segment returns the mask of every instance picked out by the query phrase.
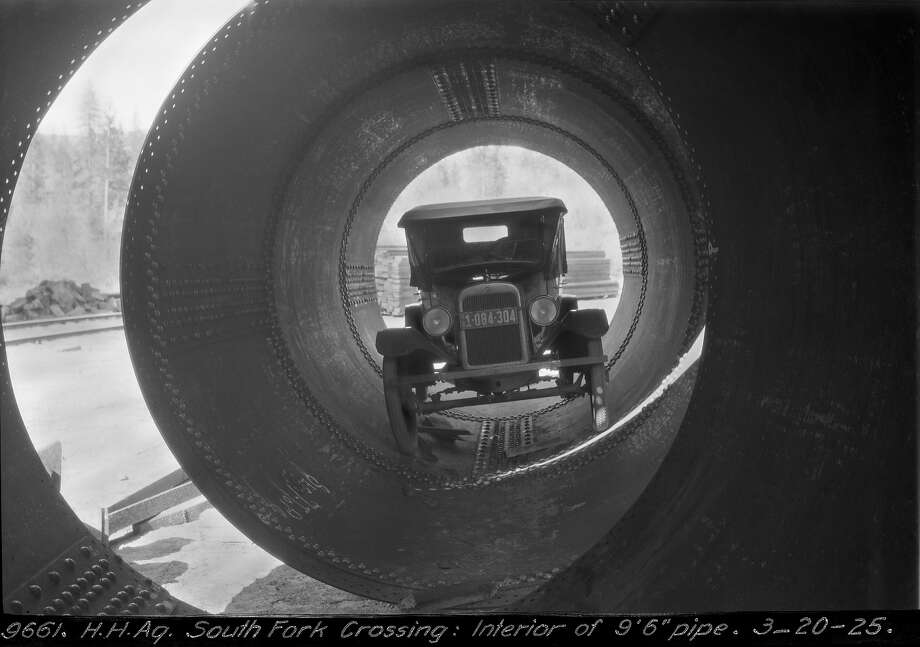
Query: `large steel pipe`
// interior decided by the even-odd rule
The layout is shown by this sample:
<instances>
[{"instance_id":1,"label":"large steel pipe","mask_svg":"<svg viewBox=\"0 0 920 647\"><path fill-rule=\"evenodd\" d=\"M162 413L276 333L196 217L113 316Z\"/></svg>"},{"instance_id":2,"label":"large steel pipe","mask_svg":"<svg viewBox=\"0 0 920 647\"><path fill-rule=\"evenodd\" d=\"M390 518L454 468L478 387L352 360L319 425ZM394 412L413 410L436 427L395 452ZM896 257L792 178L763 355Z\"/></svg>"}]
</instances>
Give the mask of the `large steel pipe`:
<instances>
[{"instance_id":1,"label":"large steel pipe","mask_svg":"<svg viewBox=\"0 0 920 647\"><path fill-rule=\"evenodd\" d=\"M125 231L122 279L131 352L147 401L170 447L212 502L255 540L293 566L339 586L380 599L439 604L632 611L809 607L911 606L916 596L916 453L912 325L914 314L911 196L911 39L902 12L877 15L662 8L652 15L614 4L454 3L276 3L256 3L229 23L193 62L165 104L138 164ZM602 196L617 223L632 272L605 348L611 357L608 399L620 414L646 397L706 322L708 347L699 370L691 370L640 416L615 433L530 466L484 478L400 459L389 443L371 340L380 317L364 299L369 254L388 203L417 172L450 152L481 143L518 143L549 154L577 169ZM3 422L3 600L85 535L60 498L42 481L4 369ZM5 160L30 138L29 113L60 72L52 56L8 75L28 99L20 107L3 94ZM76 9L67 24L90 35L111 4ZM566 405L540 414L553 424L579 430L584 414ZM83 38L62 36L49 41L79 52ZM519 599L577 559L573 567L527 598ZM27 40L4 38L26 52Z\"/></svg>"},{"instance_id":2,"label":"large steel pipe","mask_svg":"<svg viewBox=\"0 0 920 647\"><path fill-rule=\"evenodd\" d=\"M417 173L447 154L481 143L522 145L554 156L580 172L599 192L617 223L628 258L623 300L605 343L610 360L609 401L616 416L638 405L661 381L700 331L705 300L705 233L696 181L699 174L659 91L631 55L598 25L596 15L568 5L521 3L411 5L274 2L228 24L191 65L162 110L139 162L127 215L123 253L123 296L132 356L150 408L173 451L212 501L235 523L287 563L344 588L383 599L448 600L518 595L580 555L622 515L652 474L673 436L692 381L688 375L674 408L642 444L623 442L647 421L643 417L620 431L569 454L486 476L472 475L475 445L435 463L402 458L388 433L374 333L384 326L374 301L373 254L376 236L390 203ZM539 409L539 424L549 428L588 428L585 402L557 402ZM452 420L472 433L503 410L494 407Z\"/></svg>"}]
</instances>

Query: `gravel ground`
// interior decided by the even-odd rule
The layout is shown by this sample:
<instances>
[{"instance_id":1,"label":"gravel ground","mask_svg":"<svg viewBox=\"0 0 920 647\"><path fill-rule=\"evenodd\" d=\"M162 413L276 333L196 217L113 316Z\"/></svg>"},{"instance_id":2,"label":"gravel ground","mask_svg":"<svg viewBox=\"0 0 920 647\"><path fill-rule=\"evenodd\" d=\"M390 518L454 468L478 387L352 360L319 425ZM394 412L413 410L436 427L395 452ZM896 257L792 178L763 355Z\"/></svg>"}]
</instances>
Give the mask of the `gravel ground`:
<instances>
[{"instance_id":1,"label":"gravel ground","mask_svg":"<svg viewBox=\"0 0 920 647\"><path fill-rule=\"evenodd\" d=\"M153 423L135 379L123 331L115 330L86 335L6 347L16 400L34 445L39 449L59 440L63 445L62 494L82 521L98 529L101 509L179 467ZM142 572L164 584L171 594L209 613L289 613L295 614L384 613L388 605L354 596L295 572L254 544L213 508L207 508L189 523L158 528L119 546L118 551Z\"/></svg>"},{"instance_id":2,"label":"gravel ground","mask_svg":"<svg viewBox=\"0 0 920 647\"><path fill-rule=\"evenodd\" d=\"M257 580L237 594L226 607L226 613L251 615L255 614L276 615L301 614L313 615L330 614L372 614L379 615L400 613L399 608L394 605L365 599L322 583L298 572L286 565L280 565L264 577Z\"/></svg>"},{"instance_id":3,"label":"gravel ground","mask_svg":"<svg viewBox=\"0 0 920 647\"><path fill-rule=\"evenodd\" d=\"M110 331L6 347L15 397L34 445L39 448L61 440L63 452L62 494L83 521L98 528L101 509L179 467L157 430L144 402L132 368L123 331Z\"/></svg>"}]
</instances>

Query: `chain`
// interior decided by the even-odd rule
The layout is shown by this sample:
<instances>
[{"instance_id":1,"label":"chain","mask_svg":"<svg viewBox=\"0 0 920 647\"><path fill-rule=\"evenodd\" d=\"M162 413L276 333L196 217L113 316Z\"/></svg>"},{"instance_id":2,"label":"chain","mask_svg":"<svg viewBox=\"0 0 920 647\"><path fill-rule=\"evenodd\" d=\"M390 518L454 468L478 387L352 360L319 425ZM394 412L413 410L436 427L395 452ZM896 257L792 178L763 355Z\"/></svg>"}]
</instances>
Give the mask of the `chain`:
<instances>
[{"instance_id":1,"label":"chain","mask_svg":"<svg viewBox=\"0 0 920 647\"><path fill-rule=\"evenodd\" d=\"M693 238L696 267L693 298L684 337L679 354L683 356L696 339L705 316L711 270L712 255L718 248L711 246L711 239L708 210L712 206L707 196L708 187L703 176L702 166L695 158L695 148L688 143L689 133L681 126L679 116L673 109L670 99L665 93L661 81L654 76L651 68L641 57L634 44L641 36L644 26L657 12L657 7L646 2L626 3L601 0L593 3L575 3L577 7L595 18L596 24L614 38L624 44L627 53L631 55L641 70L645 72L675 128L691 171L695 169L695 185L698 195L691 190L687 178L670 154L669 149L664 149L677 179L684 201L688 205ZM658 133L652 130L652 136L659 140Z\"/></svg>"},{"instance_id":2,"label":"chain","mask_svg":"<svg viewBox=\"0 0 920 647\"><path fill-rule=\"evenodd\" d=\"M360 335L350 303L350 297L347 282L347 268L348 242L357 212L366 194L378 177L395 158L430 135L457 124L448 122L417 134L389 154L371 173L362 185L351 206L345 224L340 245L338 278L339 282L339 292L347 325L361 353L379 377L383 377L382 368L367 347Z\"/></svg>"}]
</instances>

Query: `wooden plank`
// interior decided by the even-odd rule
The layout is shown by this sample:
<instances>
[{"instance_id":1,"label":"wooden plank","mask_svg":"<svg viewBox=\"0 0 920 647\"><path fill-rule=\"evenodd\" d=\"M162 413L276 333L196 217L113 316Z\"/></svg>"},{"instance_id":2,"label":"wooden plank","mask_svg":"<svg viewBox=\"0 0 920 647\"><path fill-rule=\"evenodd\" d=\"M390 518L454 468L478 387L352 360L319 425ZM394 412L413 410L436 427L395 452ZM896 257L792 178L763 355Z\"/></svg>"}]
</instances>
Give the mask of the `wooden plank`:
<instances>
[{"instance_id":1,"label":"wooden plank","mask_svg":"<svg viewBox=\"0 0 920 647\"><path fill-rule=\"evenodd\" d=\"M51 477L52 485L56 491L60 491L62 479L62 445L60 441L57 441L45 447L38 452L41 462Z\"/></svg>"},{"instance_id":2,"label":"wooden plank","mask_svg":"<svg viewBox=\"0 0 920 647\"><path fill-rule=\"evenodd\" d=\"M175 487L189 480L187 474L180 468L157 480L114 503L108 506L109 511L115 511L126 507Z\"/></svg>"},{"instance_id":3,"label":"wooden plank","mask_svg":"<svg viewBox=\"0 0 920 647\"><path fill-rule=\"evenodd\" d=\"M103 514L107 516L106 530L108 535L127 527L139 524L174 506L194 498L200 495L200 491L190 480L182 484L132 504L119 510L105 509Z\"/></svg>"},{"instance_id":4,"label":"wooden plank","mask_svg":"<svg viewBox=\"0 0 920 647\"><path fill-rule=\"evenodd\" d=\"M101 540L104 545L109 545L109 536L111 533L109 526L108 508L103 507L101 510L100 528Z\"/></svg>"}]
</instances>

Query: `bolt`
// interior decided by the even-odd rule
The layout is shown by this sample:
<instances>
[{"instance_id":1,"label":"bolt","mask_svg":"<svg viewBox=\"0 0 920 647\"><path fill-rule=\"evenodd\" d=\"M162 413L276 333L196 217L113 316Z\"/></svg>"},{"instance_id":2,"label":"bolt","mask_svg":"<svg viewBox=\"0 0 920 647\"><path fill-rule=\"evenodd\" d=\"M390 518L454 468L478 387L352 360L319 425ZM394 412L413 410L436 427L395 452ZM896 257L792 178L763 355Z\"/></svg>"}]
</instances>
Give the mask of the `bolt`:
<instances>
[{"instance_id":1,"label":"bolt","mask_svg":"<svg viewBox=\"0 0 920 647\"><path fill-rule=\"evenodd\" d=\"M103 558L97 562L99 566L103 569L108 570L109 568L109 562L107 559Z\"/></svg>"},{"instance_id":2,"label":"bolt","mask_svg":"<svg viewBox=\"0 0 920 647\"><path fill-rule=\"evenodd\" d=\"M132 599L132 603L136 605L140 608L142 608L146 606L146 600L139 596Z\"/></svg>"},{"instance_id":3,"label":"bolt","mask_svg":"<svg viewBox=\"0 0 920 647\"><path fill-rule=\"evenodd\" d=\"M69 591L62 591L61 594L60 594L64 601L70 604L73 604L74 598L73 594Z\"/></svg>"},{"instance_id":4,"label":"bolt","mask_svg":"<svg viewBox=\"0 0 920 647\"><path fill-rule=\"evenodd\" d=\"M28 587L29 592L33 597L40 598L42 594L42 588L38 585L33 584Z\"/></svg>"},{"instance_id":5,"label":"bolt","mask_svg":"<svg viewBox=\"0 0 920 647\"><path fill-rule=\"evenodd\" d=\"M96 592L90 591L85 594L86 599L90 600L94 600L97 596Z\"/></svg>"},{"instance_id":6,"label":"bolt","mask_svg":"<svg viewBox=\"0 0 920 647\"><path fill-rule=\"evenodd\" d=\"M43 608L43 613L48 614L54 614L56 613L56 609L51 606L47 606Z\"/></svg>"},{"instance_id":7,"label":"bolt","mask_svg":"<svg viewBox=\"0 0 920 647\"><path fill-rule=\"evenodd\" d=\"M76 579L76 584L81 588L79 589L84 589L88 588L89 584L87 580L82 577L80 577Z\"/></svg>"},{"instance_id":8,"label":"bolt","mask_svg":"<svg viewBox=\"0 0 920 647\"><path fill-rule=\"evenodd\" d=\"M122 606L122 600L116 597L114 597L109 600L109 604L115 608L119 610Z\"/></svg>"},{"instance_id":9,"label":"bolt","mask_svg":"<svg viewBox=\"0 0 920 647\"><path fill-rule=\"evenodd\" d=\"M90 547L88 546L81 546L79 550L80 550L80 552L84 557L88 558L92 555L92 551Z\"/></svg>"},{"instance_id":10,"label":"bolt","mask_svg":"<svg viewBox=\"0 0 920 647\"><path fill-rule=\"evenodd\" d=\"M95 575L99 577L103 576L104 572L105 572L101 566L97 564L97 565L92 565L91 570Z\"/></svg>"},{"instance_id":11,"label":"bolt","mask_svg":"<svg viewBox=\"0 0 920 647\"><path fill-rule=\"evenodd\" d=\"M11 600L9 607L12 612L17 614L22 613L24 608L22 602L18 600Z\"/></svg>"},{"instance_id":12,"label":"bolt","mask_svg":"<svg viewBox=\"0 0 920 647\"><path fill-rule=\"evenodd\" d=\"M91 589L94 593L99 594L103 592L104 588L100 584L96 584L91 587Z\"/></svg>"},{"instance_id":13,"label":"bolt","mask_svg":"<svg viewBox=\"0 0 920 647\"><path fill-rule=\"evenodd\" d=\"M75 561L71 558L66 558L64 561L66 567L70 570L74 570L75 568Z\"/></svg>"},{"instance_id":14,"label":"bolt","mask_svg":"<svg viewBox=\"0 0 920 647\"><path fill-rule=\"evenodd\" d=\"M116 596L118 599L124 602L126 600L130 597L128 593L124 590L117 592Z\"/></svg>"},{"instance_id":15,"label":"bolt","mask_svg":"<svg viewBox=\"0 0 920 647\"><path fill-rule=\"evenodd\" d=\"M47 574L48 579L55 584L59 583L61 579L61 574L57 571L49 571Z\"/></svg>"},{"instance_id":16,"label":"bolt","mask_svg":"<svg viewBox=\"0 0 920 647\"><path fill-rule=\"evenodd\" d=\"M150 599L151 595L150 591L146 589L142 589L139 593L139 596L145 599Z\"/></svg>"},{"instance_id":17,"label":"bolt","mask_svg":"<svg viewBox=\"0 0 920 647\"><path fill-rule=\"evenodd\" d=\"M130 612L134 613L138 612L140 608L138 604L132 602L128 604L127 608Z\"/></svg>"},{"instance_id":18,"label":"bolt","mask_svg":"<svg viewBox=\"0 0 920 647\"><path fill-rule=\"evenodd\" d=\"M107 604L104 608L103 610L107 613L113 613L117 610L116 609L115 607L109 604Z\"/></svg>"},{"instance_id":19,"label":"bolt","mask_svg":"<svg viewBox=\"0 0 920 647\"><path fill-rule=\"evenodd\" d=\"M81 589L77 584L73 584L69 586L68 585L68 589L72 594L76 595L80 595L81 593Z\"/></svg>"},{"instance_id":20,"label":"bolt","mask_svg":"<svg viewBox=\"0 0 920 647\"><path fill-rule=\"evenodd\" d=\"M161 602L161 603L156 604L155 608L158 612L163 613L167 613L168 609L167 605Z\"/></svg>"},{"instance_id":21,"label":"bolt","mask_svg":"<svg viewBox=\"0 0 920 647\"><path fill-rule=\"evenodd\" d=\"M124 592L125 590L128 594L133 595L136 593L136 589L134 585L128 584L124 586Z\"/></svg>"},{"instance_id":22,"label":"bolt","mask_svg":"<svg viewBox=\"0 0 920 647\"><path fill-rule=\"evenodd\" d=\"M102 577L99 581L100 585L108 589L111 585L111 580L106 577Z\"/></svg>"},{"instance_id":23,"label":"bolt","mask_svg":"<svg viewBox=\"0 0 920 647\"><path fill-rule=\"evenodd\" d=\"M87 580L89 582L95 582L96 580L96 576L94 572L90 570L88 570L83 573L83 578Z\"/></svg>"},{"instance_id":24,"label":"bolt","mask_svg":"<svg viewBox=\"0 0 920 647\"><path fill-rule=\"evenodd\" d=\"M79 598L77 601L77 606L84 610L88 608L89 606L89 601L85 598Z\"/></svg>"},{"instance_id":25,"label":"bolt","mask_svg":"<svg viewBox=\"0 0 920 647\"><path fill-rule=\"evenodd\" d=\"M105 576L111 581L113 581L113 582L117 580L117 578L116 574L112 571L108 571Z\"/></svg>"},{"instance_id":26,"label":"bolt","mask_svg":"<svg viewBox=\"0 0 920 647\"><path fill-rule=\"evenodd\" d=\"M52 601L53 606L58 610L60 611L66 608L66 605L63 599L59 598L57 598Z\"/></svg>"}]
</instances>

